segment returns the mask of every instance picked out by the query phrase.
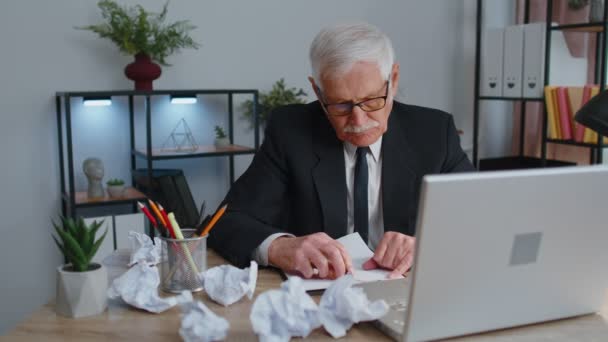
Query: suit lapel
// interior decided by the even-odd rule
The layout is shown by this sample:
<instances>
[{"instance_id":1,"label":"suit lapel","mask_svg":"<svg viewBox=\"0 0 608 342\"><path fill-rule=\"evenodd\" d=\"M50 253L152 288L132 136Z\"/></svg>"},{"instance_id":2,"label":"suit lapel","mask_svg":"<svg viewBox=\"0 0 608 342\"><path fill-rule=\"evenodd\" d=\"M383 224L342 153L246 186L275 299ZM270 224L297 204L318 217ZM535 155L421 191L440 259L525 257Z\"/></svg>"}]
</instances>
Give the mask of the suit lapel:
<instances>
[{"instance_id":1,"label":"suit lapel","mask_svg":"<svg viewBox=\"0 0 608 342\"><path fill-rule=\"evenodd\" d=\"M324 230L331 238L338 238L346 234L347 228L347 196L344 155L342 142L338 139L333 128L325 116L321 114L316 114L321 110L319 106L318 112L310 114L319 116L317 130L318 134L315 135L312 142L314 151L318 157L318 162L313 168L312 175L318 196L322 212Z\"/></svg>"},{"instance_id":2,"label":"suit lapel","mask_svg":"<svg viewBox=\"0 0 608 342\"><path fill-rule=\"evenodd\" d=\"M382 152L382 190L383 214L385 230L394 230L406 233L413 232L414 227L409 227L412 223L408 220L416 200L415 195L416 173L415 156L411 149L405 136L405 130L401 127L399 127L400 123L396 116L400 114L394 110L389 117L388 127L387 132L383 135Z\"/></svg>"}]
</instances>

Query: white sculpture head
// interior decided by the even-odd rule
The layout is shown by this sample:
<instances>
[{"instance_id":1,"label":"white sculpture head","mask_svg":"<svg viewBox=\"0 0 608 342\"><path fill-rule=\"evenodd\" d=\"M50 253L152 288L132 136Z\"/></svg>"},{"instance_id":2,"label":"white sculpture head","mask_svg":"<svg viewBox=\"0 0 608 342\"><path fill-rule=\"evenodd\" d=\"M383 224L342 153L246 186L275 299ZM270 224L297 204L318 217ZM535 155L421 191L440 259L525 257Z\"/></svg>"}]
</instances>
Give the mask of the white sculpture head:
<instances>
[{"instance_id":1,"label":"white sculpture head","mask_svg":"<svg viewBox=\"0 0 608 342\"><path fill-rule=\"evenodd\" d=\"M100 159L96 158L87 158L83 163L83 171L87 177L90 181L95 180L99 181L103 178L104 174L104 168L103 163Z\"/></svg>"}]
</instances>

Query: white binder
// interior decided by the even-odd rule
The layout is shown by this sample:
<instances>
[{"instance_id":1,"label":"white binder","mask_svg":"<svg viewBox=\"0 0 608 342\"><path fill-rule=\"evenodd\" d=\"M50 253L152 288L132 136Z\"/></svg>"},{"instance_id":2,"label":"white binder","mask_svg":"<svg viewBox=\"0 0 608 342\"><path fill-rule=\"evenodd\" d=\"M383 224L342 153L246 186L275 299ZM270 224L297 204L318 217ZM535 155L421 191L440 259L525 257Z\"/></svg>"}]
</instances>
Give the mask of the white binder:
<instances>
[{"instance_id":1,"label":"white binder","mask_svg":"<svg viewBox=\"0 0 608 342\"><path fill-rule=\"evenodd\" d=\"M483 37L482 46L481 78L480 93L481 96L492 96L499 97L503 95L502 87L503 69L503 45L504 29L500 28L493 28L485 30Z\"/></svg>"},{"instance_id":2,"label":"white binder","mask_svg":"<svg viewBox=\"0 0 608 342\"><path fill-rule=\"evenodd\" d=\"M523 63L523 25L516 25L514 26L509 26L505 28L504 47L503 80L503 96L508 97L522 97L522 85Z\"/></svg>"},{"instance_id":3,"label":"white binder","mask_svg":"<svg viewBox=\"0 0 608 342\"><path fill-rule=\"evenodd\" d=\"M523 75L523 97L530 98L530 97L539 98L543 97L544 71L545 47L545 23L533 23L524 25L524 52Z\"/></svg>"},{"instance_id":4,"label":"white binder","mask_svg":"<svg viewBox=\"0 0 608 342\"><path fill-rule=\"evenodd\" d=\"M132 213L134 214L117 215L114 217L115 223L114 229L116 238L116 249L130 249L131 246L128 237L130 231L134 231L140 233L145 234L145 224L144 215L141 213ZM149 229L154 229L151 225ZM155 232L156 236L158 236L158 232Z\"/></svg>"},{"instance_id":5,"label":"white binder","mask_svg":"<svg viewBox=\"0 0 608 342\"><path fill-rule=\"evenodd\" d=\"M84 218L84 222L88 225L92 224L94 220L95 221L99 222L103 221L103 225L99 229L96 235L95 240L99 239L106 230L107 228L107 234L97 252L93 258L91 262L101 263L105 257L109 256L114 250L114 232L113 225L112 216L106 216L104 217L98 217Z\"/></svg>"}]
</instances>

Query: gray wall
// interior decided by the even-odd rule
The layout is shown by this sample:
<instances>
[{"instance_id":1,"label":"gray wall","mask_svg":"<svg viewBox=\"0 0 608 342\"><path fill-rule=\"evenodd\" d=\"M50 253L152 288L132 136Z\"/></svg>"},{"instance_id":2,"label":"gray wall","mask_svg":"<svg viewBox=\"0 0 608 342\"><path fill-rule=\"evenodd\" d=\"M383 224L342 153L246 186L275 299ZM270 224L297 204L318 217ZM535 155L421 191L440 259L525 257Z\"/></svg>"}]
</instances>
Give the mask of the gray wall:
<instances>
[{"instance_id":1,"label":"gray wall","mask_svg":"<svg viewBox=\"0 0 608 342\"><path fill-rule=\"evenodd\" d=\"M0 5L0 157L2 161L0 220L0 258L2 277L0 284L0 333L10 328L52 297L55 289L55 268L63 261L50 239L50 219L58 214L59 204L57 146L53 96L56 91L130 89L131 83L122 75L122 69L131 59L118 53L112 43L96 38L92 33L74 30L73 26L97 22L100 16L93 1L54 1L8 0ZM284 77L289 85L303 88L312 94L306 80L309 73L307 54L308 45L321 26L340 21L366 20L379 26L392 37L401 67L401 100L453 112L458 127L465 130L465 145L470 144L473 70L470 47L475 28L469 23L474 17L474 0L385 1L359 0L285 2L280 0L240 1L235 0L211 1L179 0L170 3L169 19L189 19L199 27L192 36L203 45L199 51L188 50L170 58L173 67L163 69L163 75L155 84L155 88L255 88L267 90L275 80ZM213 208L227 189L224 160L199 160L172 164L187 169L192 188L207 189L195 194L198 204L205 198ZM125 138L104 124L95 129L93 139L110 141L124 149ZM108 176L122 175L115 162L103 152L88 150L95 142L80 147L79 158L94 152L105 157ZM197 132L201 140L209 139L210 126L204 126ZM159 9L163 1L151 0L144 3L150 9ZM244 142L249 134L245 127L239 127ZM250 159L244 158L238 163L240 172ZM209 120L222 120L214 113Z\"/></svg>"}]
</instances>

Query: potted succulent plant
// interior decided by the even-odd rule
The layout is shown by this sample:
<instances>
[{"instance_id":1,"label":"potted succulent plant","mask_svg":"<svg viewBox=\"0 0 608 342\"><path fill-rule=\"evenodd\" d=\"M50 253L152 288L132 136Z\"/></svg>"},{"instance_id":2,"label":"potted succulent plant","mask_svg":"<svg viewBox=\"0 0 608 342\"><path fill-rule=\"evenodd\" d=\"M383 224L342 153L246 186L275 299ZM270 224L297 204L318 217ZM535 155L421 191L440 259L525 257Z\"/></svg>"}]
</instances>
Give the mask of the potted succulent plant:
<instances>
[{"instance_id":1,"label":"potted succulent plant","mask_svg":"<svg viewBox=\"0 0 608 342\"><path fill-rule=\"evenodd\" d=\"M56 311L62 315L74 318L96 315L104 311L107 305L106 294L108 282L106 269L103 265L91 262L107 234L107 229L99 239L95 240L96 235L103 222L94 221L91 225L87 225L81 217L77 220L61 217L62 226L53 223L58 238L53 235L53 239L63 254L68 263L57 268Z\"/></svg>"},{"instance_id":2,"label":"potted succulent plant","mask_svg":"<svg viewBox=\"0 0 608 342\"><path fill-rule=\"evenodd\" d=\"M122 7L112 0L102 0L97 3L105 22L97 25L91 25L75 28L91 31L98 34L101 38L106 38L115 43L121 52L135 57L135 61L125 68L125 73L127 77L135 82L135 90L152 90L152 81L160 77L161 69L154 61L168 67L166 58L183 48L192 48L196 49L200 46L189 36L189 32L196 28L186 20L177 21L173 23L165 24L168 2L164 6L160 13L149 12L139 5L132 7Z\"/></svg>"},{"instance_id":3,"label":"potted succulent plant","mask_svg":"<svg viewBox=\"0 0 608 342\"><path fill-rule=\"evenodd\" d=\"M222 127L216 125L215 128L216 137L215 139L215 143L214 143L216 147L225 147L230 145L231 143L224 130Z\"/></svg>"},{"instance_id":4,"label":"potted succulent plant","mask_svg":"<svg viewBox=\"0 0 608 342\"><path fill-rule=\"evenodd\" d=\"M278 107L290 104L300 104L305 103L306 92L302 89L298 89L294 87L288 89L283 78L282 78L273 84L272 88L268 93L262 92L259 93L259 102L257 110L258 114L259 124L264 125L267 120L270 113ZM243 103L243 118L250 121L253 128L253 100L248 100Z\"/></svg>"},{"instance_id":5,"label":"potted succulent plant","mask_svg":"<svg viewBox=\"0 0 608 342\"><path fill-rule=\"evenodd\" d=\"M122 179L114 178L115 179L111 179L106 182L107 187L107 191L109 195L111 198L115 198L122 197L124 193L125 189L125 183Z\"/></svg>"}]
</instances>

